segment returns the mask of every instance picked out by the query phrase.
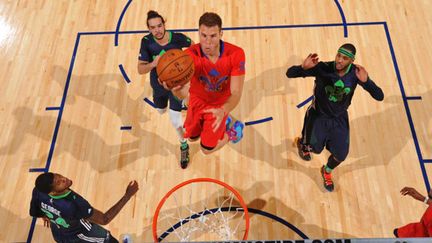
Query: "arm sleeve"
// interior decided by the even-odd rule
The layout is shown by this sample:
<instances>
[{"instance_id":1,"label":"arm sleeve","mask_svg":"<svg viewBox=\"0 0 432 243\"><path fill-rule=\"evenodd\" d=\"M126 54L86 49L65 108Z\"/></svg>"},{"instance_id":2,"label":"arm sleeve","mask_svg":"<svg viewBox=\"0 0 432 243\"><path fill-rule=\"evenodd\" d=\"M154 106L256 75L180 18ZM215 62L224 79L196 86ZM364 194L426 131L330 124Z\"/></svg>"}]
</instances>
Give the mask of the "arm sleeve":
<instances>
[{"instance_id":1,"label":"arm sleeve","mask_svg":"<svg viewBox=\"0 0 432 243\"><path fill-rule=\"evenodd\" d=\"M307 70L305 70L300 66L302 65L296 65L292 66L287 70L286 75L288 78L307 77L315 77L317 76L317 72L318 66L322 63L319 63L314 67Z\"/></svg>"},{"instance_id":2,"label":"arm sleeve","mask_svg":"<svg viewBox=\"0 0 432 243\"><path fill-rule=\"evenodd\" d=\"M384 99L384 94L381 88L379 87L368 77L367 81L364 83L363 83L359 81L358 82L363 88L364 89L376 100L381 101Z\"/></svg>"},{"instance_id":3,"label":"arm sleeve","mask_svg":"<svg viewBox=\"0 0 432 243\"><path fill-rule=\"evenodd\" d=\"M32 193L32 197L30 205L30 212L29 210L30 216L37 217L42 217L46 215L41 211L41 210L39 206L38 193L37 189L35 188L34 188Z\"/></svg>"},{"instance_id":4,"label":"arm sleeve","mask_svg":"<svg viewBox=\"0 0 432 243\"><path fill-rule=\"evenodd\" d=\"M77 209L76 216L79 218L90 218L93 213L93 207L89 204L90 203L78 194L75 193L73 196L74 200L75 205L76 203Z\"/></svg>"},{"instance_id":5,"label":"arm sleeve","mask_svg":"<svg viewBox=\"0 0 432 243\"><path fill-rule=\"evenodd\" d=\"M141 42L140 52L139 55L138 59L141 61L143 61L150 62L151 60L151 56L146 46L146 43L145 38L147 37L144 37Z\"/></svg>"},{"instance_id":6,"label":"arm sleeve","mask_svg":"<svg viewBox=\"0 0 432 243\"><path fill-rule=\"evenodd\" d=\"M231 60L232 68L230 76L238 76L245 75L245 54L242 48L232 54Z\"/></svg>"},{"instance_id":7,"label":"arm sleeve","mask_svg":"<svg viewBox=\"0 0 432 243\"><path fill-rule=\"evenodd\" d=\"M181 33L176 33L178 36L178 41L179 45L183 48L191 46L191 39L185 35Z\"/></svg>"}]
</instances>

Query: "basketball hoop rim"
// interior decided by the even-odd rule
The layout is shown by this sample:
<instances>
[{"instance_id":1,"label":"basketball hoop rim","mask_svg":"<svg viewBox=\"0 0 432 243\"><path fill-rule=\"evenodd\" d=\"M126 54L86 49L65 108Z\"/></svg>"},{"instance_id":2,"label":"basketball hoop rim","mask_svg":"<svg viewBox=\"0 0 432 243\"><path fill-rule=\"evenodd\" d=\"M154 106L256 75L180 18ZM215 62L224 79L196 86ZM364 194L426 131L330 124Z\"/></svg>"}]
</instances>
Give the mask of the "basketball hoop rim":
<instances>
[{"instance_id":1,"label":"basketball hoop rim","mask_svg":"<svg viewBox=\"0 0 432 243\"><path fill-rule=\"evenodd\" d=\"M244 211L245 215L246 227L243 237L243 240L247 240L248 233L249 229L249 218L248 209L246 204L238 191L226 183L212 178L194 178L196 179L191 179L183 182L177 185L170 190L165 195L160 201L153 216L152 227L154 242L158 242L157 227L157 221L159 216L160 210L167 199L169 197L177 190L189 184L203 182L208 182L215 183L224 187L230 191L235 195Z\"/></svg>"}]
</instances>

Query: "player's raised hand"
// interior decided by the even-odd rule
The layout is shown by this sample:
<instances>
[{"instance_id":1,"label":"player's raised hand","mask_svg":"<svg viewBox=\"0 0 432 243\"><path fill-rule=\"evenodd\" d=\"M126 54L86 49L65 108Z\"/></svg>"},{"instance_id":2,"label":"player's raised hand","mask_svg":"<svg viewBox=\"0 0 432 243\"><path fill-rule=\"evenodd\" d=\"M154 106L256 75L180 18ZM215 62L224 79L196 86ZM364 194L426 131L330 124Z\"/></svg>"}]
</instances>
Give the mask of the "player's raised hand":
<instances>
[{"instance_id":1,"label":"player's raised hand","mask_svg":"<svg viewBox=\"0 0 432 243\"><path fill-rule=\"evenodd\" d=\"M306 70L315 67L318 63L319 62L319 58L317 53L312 53L307 56L307 57L303 62L301 66L304 70Z\"/></svg>"},{"instance_id":2,"label":"player's raised hand","mask_svg":"<svg viewBox=\"0 0 432 243\"><path fill-rule=\"evenodd\" d=\"M420 201L423 201L425 197L419 193L416 189L409 187L404 187L400 192L403 196L408 195Z\"/></svg>"},{"instance_id":3,"label":"player's raised hand","mask_svg":"<svg viewBox=\"0 0 432 243\"><path fill-rule=\"evenodd\" d=\"M137 192L139 188L138 183L134 180L132 181L131 181L128 185L126 189L125 196L128 196L126 197L130 198Z\"/></svg>"},{"instance_id":4,"label":"player's raised hand","mask_svg":"<svg viewBox=\"0 0 432 243\"><path fill-rule=\"evenodd\" d=\"M367 82L368 74L366 70L363 66L356 64L355 67L356 65L356 70L355 70L357 78L363 83Z\"/></svg>"},{"instance_id":5,"label":"player's raised hand","mask_svg":"<svg viewBox=\"0 0 432 243\"><path fill-rule=\"evenodd\" d=\"M212 125L213 132L217 132L216 131L219 127L220 126L224 116L225 116L225 113L223 108L212 108L204 110L205 113L212 113L215 118L215 120Z\"/></svg>"}]
</instances>

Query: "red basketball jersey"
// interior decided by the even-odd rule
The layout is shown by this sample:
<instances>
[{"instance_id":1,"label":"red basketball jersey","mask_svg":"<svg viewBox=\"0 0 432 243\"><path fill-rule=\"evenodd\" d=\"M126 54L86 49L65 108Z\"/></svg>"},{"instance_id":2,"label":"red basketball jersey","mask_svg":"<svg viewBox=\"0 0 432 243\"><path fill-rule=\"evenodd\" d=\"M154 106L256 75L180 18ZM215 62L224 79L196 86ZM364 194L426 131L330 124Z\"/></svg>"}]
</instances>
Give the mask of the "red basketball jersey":
<instances>
[{"instance_id":1,"label":"red basketball jersey","mask_svg":"<svg viewBox=\"0 0 432 243\"><path fill-rule=\"evenodd\" d=\"M402 227L398 228L398 237L402 238L421 237L432 237L432 205L430 205L427 209L422 217L420 222L416 223L411 223Z\"/></svg>"},{"instance_id":2,"label":"red basketball jersey","mask_svg":"<svg viewBox=\"0 0 432 243\"><path fill-rule=\"evenodd\" d=\"M199 44L193 45L186 50L193 57L195 68L195 73L191 80L190 91L191 98L195 96L209 105L220 105L224 104L231 94L230 87L231 76L240 76L245 74L245 55L243 49L239 47L229 43L221 41L220 47L221 49L221 53L219 58L216 63L212 63L205 55L202 51Z\"/></svg>"}]
</instances>

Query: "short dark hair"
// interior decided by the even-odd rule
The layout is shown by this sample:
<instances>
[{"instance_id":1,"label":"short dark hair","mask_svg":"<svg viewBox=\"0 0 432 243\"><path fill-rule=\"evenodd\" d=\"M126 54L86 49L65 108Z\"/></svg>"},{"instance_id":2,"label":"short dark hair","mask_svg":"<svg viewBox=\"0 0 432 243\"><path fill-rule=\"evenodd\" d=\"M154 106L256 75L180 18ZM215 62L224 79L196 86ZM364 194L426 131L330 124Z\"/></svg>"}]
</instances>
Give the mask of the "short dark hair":
<instances>
[{"instance_id":1,"label":"short dark hair","mask_svg":"<svg viewBox=\"0 0 432 243\"><path fill-rule=\"evenodd\" d=\"M199 26L204 25L208 27L218 26L221 31L222 27L222 21L221 17L217 14L212 12L206 12L200 17L199 22Z\"/></svg>"},{"instance_id":2,"label":"short dark hair","mask_svg":"<svg viewBox=\"0 0 432 243\"><path fill-rule=\"evenodd\" d=\"M347 44L343 44L340 48L343 48L349 51L354 55L356 54L356 49L354 45L350 43L345 43Z\"/></svg>"},{"instance_id":3,"label":"short dark hair","mask_svg":"<svg viewBox=\"0 0 432 243\"><path fill-rule=\"evenodd\" d=\"M50 172L46 172L46 173L41 174L36 178L35 185L36 189L41 192L44 193L48 194L49 193L52 191L54 178L54 174Z\"/></svg>"},{"instance_id":4,"label":"short dark hair","mask_svg":"<svg viewBox=\"0 0 432 243\"><path fill-rule=\"evenodd\" d=\"M148 22L150 19L157 18L161 18L162 23L165 24L165 19L157 12L153 10L149 10L151 11L148 11L147 15L147 27L149 27L149 23Z\"/></svg>"}]
</instances>

